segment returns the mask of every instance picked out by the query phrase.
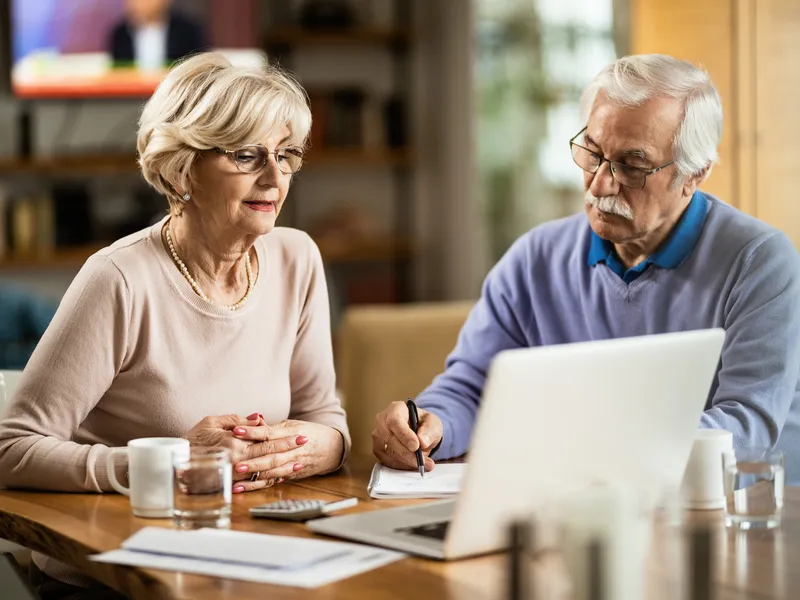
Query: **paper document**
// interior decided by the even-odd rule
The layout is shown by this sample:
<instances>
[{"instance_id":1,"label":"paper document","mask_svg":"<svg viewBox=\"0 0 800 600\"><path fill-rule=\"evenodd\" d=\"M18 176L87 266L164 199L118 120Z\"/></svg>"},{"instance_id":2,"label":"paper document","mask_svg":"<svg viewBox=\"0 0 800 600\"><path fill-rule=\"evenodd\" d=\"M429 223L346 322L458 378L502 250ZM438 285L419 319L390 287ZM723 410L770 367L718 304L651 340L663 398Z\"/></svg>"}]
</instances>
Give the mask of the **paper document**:
<instances>
[{"instance_id":1,"label":"paper document","mask_svg":"<svg viewBox=\"0 0 800 600\"><path fill-rule=\"evenodd\" d=\"M322 544L318 540L224 530L204 529L189 531L181 531L149 527L141 530L123 542L122 546L124 550L211 560L264 567L283 568L300 568L333 558L349 551L348 549Z\"/></svg>"},{"instance_id":2,"label":"paper document","mask_svg":"<svg viewBox=\"0 0 800 600\"><path fill-rule=\"evenodd\" d=\"M215 577L308 588L314 588L380 567L403 558L405 554L368 546L322 540L250 533L225 530L203 529L192 531L179 531L156 528L145 528L124 542L123 548L90 557L92 561L198 574ZM286 559L282 561L286 566L268 566L257 563L277 563L276 554L283 554ZM213 552L208 552L209 548L199 551L210 539L214 539L216 548ZM140 549L149 546L154 541L160 541L160 547L152 551ZM189 555L166 553L165 547L182 552L189 551ZM299 558L300 551L308 553L308 557ZM267 554L262 557L258 554L266 549ZM239 547L231 552L233 544Z\"/></svg>"},{"instance_id":3,"label":"paper document","mask_svg":"<svg viewBox=\"0 0 800 600\"><path fill-rule=\"evenodd\" d=\"M437 464L433 471L426 472L424 478L416 471L406 471L392 469L377 463L373 469L368 489L370 496L374 498L447 498L457 495L460 491L463 478L466 472L467 464Z\"/></svg>"}]
</instances>

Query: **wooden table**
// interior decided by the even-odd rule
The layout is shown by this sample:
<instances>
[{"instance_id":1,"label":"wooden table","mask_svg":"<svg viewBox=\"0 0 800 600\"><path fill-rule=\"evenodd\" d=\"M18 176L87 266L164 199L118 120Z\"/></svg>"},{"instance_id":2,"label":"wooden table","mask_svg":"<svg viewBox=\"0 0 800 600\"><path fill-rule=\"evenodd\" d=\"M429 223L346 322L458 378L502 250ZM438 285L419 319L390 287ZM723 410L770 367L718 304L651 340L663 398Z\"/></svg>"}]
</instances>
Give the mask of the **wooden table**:
<instances>
[{"instance_id":1,"label":"wooden table","mask_svg":"<svg viewBox=\"0 0 800 600\"><path fill-rule=\"evenodd\" d=\"M168 520L145 520L132 516L127 498L116 495L65 494L7 491L0 491L0 538L6 538L76 566L135 599L242 600L249 598L292 599L388 598L495 599L505 597L505 556L501 554L446 563L415 558L408 558L379 569L320 588L310 590L250 583L202 576L89 562L86 556L118 548L122 541L144 526L172 526ZM786 489L785 521L778 531L733 532L724 528L719 511L691 513L689 521L712 523L718 559L715 570L716 600L800 598L800 488ZM249 518L248 507L283 497L335 499L357 495L361 504L350 511L378 509L416 501L370 500L365 490L372 462L354 459L341 473L233 497L232 527L237 530L311 537L303 525ZM661 532L655 534L648 578L650 599L672 598L675 559L668 559L678 539Z\"/></svg>"}]
</instances>

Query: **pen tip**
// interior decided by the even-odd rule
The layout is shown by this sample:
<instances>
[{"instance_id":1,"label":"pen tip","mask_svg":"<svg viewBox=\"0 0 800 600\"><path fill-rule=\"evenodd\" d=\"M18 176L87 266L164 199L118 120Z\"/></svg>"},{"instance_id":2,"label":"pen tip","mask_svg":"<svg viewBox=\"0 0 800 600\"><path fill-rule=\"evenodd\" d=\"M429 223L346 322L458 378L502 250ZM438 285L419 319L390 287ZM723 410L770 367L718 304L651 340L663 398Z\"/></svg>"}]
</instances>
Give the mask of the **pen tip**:
<instances>
[{"instance_id":1,"label":"pen tip","mask_svg":"<svg viewBox=\"0 0 800 600\"><path fill-rule=\"evenodd\" d=\"M424 477L425 470L423 466L420 466L419 469L420 474L423 479Z\"/></svg>"}]
</instances>

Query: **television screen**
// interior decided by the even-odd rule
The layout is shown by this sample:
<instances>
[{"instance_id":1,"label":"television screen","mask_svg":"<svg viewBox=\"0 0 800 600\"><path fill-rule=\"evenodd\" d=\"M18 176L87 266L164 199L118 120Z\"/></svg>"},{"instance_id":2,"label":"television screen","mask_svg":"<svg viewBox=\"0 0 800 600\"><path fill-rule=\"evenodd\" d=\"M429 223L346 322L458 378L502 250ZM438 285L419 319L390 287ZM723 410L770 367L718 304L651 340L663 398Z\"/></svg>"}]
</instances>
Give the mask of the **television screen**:
<instances>
[{"instance_id":1,"label":"television screen","mask_svg":"<svg viewBox=\"0 0 800 600\"><path fill-rule=\"evenodd\" d=\"M12 88L15 95L22 98L145 97L151 94L171 64L187 55L210 49L224 49L232 60L240 62L263 60L263 55L257 48L258 33L255 29L257 3L244 1L238 8L246 10L230 11L229 1L206 0L11 0L12 67Z\"/></svg>"}]
</instances>

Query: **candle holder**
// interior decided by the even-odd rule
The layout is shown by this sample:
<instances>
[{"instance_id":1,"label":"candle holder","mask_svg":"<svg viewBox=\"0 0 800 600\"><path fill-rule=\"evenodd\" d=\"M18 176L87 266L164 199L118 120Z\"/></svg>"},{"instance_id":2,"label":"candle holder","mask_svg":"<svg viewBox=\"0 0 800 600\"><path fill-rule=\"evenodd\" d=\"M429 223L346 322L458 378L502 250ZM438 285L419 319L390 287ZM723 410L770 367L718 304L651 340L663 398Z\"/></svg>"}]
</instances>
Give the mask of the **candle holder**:
<instances>
[{"instance_id":1,"label":"candle holder","mask_svg":"<svg viewBox=\"0 0 800 600\"><path fill-rule=\"evenodd\" d=\"M616 482L612 484L600 484L563 494L551 494L546 502L539 499L533 517L516 519L508 524L507 533L510 551L507 560L505 597L509 600L641 600L645 598L661 600L713 600L712 574L714 566L713 523L697 520L696 515L687 515L682 506L679 488L668 489L654 502L626 484Z\"/></svg>"},{"instance_id":2,"label":"candle holder","mask_svg":"<svg viewBox=\"0 0 800 600\"><path fill-rule=\"evenodd\" d=\"M563 559L557 545L543 546L538 539L538 520L520 519L512 522L508 527L509 545L507 568L506 597L510 600L572 600L572 589Z\"/></svg>"},{"instance_id":3,"label":"candle holder","mask_svg":"<svg viewBox=\"0 0 800 600\"><path fill-rule=\"evenodd\" d=\"M712 530L706 526L697 526L690 533L690 542L688 564L690 576L689 581L689 600L714 600L714 591L712 574L715 566L714 561Z\"/></svg>"}]
</instances>

